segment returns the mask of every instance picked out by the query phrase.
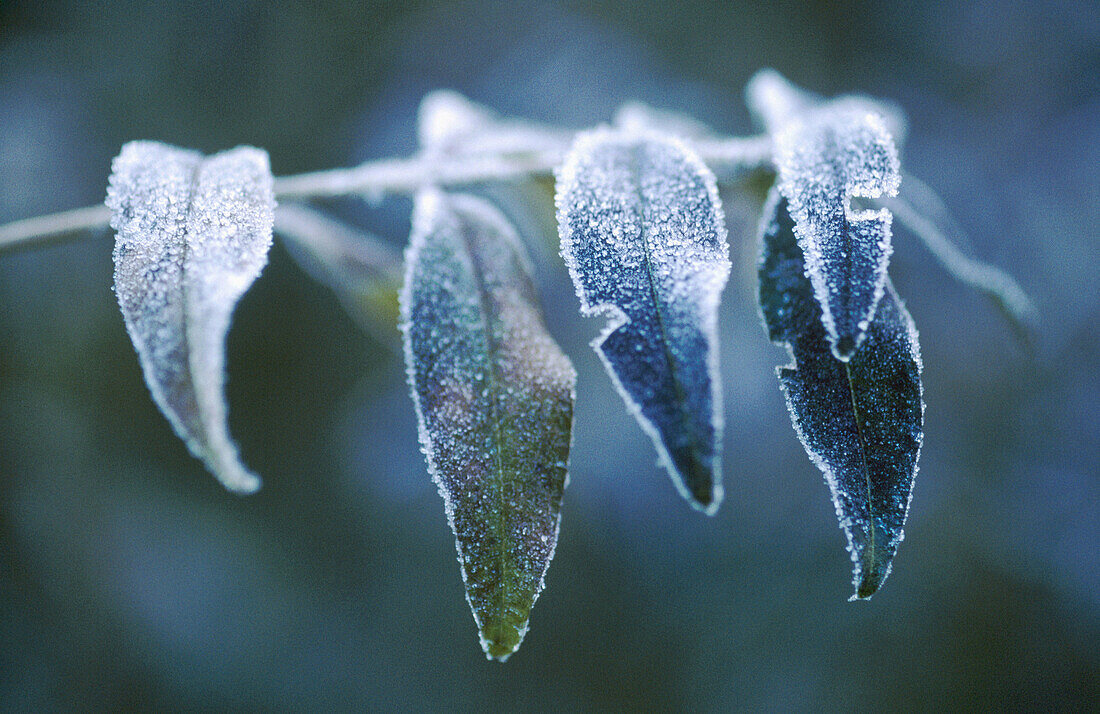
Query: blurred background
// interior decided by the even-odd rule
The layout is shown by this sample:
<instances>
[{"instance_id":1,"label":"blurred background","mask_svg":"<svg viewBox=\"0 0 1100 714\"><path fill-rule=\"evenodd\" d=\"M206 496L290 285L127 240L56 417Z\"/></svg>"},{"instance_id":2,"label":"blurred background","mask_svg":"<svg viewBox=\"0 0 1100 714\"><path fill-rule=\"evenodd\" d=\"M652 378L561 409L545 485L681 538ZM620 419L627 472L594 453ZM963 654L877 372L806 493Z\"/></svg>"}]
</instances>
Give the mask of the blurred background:
<instances>
[{"instance_id":1,"label":"blurred background","mask_svg":"<svg viewBox=\"0 0 1100 714\"><path fill-rule=\"evenodd\" d=\"M0 255L0 708L14 711L156 709L545 709L576 710L1093 709L1100 707L1100 242L1100 14L1090 2L801 3L359 2L68 2L0 0L0 222L101 202L111 159L128 139L151 138L212 152L246 142L267 148L279 176L413 152L415 107L425 91L451 87L506 114L579 128L604 121L628 98L689 113L726 133L750 133L741 88L755 70L770 65L807 89L827 94L857 91L897 100L911 120L902 166L938 190L969 235L968 251L1014 273L1042 313L1035 348L1028 352L990 303L949 278L913 236L898 228L891 273L921 332L927 407L925 443L904 543L886 587L869 603L849 603L850 563L825 485L794 436L772 368L787 359L763 334L755 304L756 198L726 197L734 266L721 311L727 498L717 517L705 518L681 500L587 345L603 323L582 319L547 223L548 193L508 202L532 247L548 324L580 372L571 475L558 550L522 649L505 665L485 661L462 589L451 534L421 455L394 331L365 332L276 244L264 274L238 307L228 346L230 417L245 460L265 478L263 491L247 499L229 495L185 450L149 398L112 293L111 237L104 231L52 247ZM330 207L400 246L408 233L408 201Z\"/></svg>"}]
</instances>

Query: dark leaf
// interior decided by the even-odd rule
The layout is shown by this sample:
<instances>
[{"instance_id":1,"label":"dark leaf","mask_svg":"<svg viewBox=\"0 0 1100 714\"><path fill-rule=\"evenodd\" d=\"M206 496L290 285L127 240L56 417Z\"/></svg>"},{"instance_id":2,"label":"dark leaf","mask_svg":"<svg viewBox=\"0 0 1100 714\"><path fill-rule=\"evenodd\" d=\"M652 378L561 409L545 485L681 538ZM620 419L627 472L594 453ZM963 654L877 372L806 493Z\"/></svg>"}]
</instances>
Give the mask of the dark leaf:
<instances>
[{"instance_id":1,"label":"dark leaf","mask_svg":"<svg viewBox=\"0 0 1100 714\"><path fill-rule=\"evenodd\" d=\"M923 410L919 348L913 323L889 281L863 344L846 363L831 353L810 282L806 277L803 253L797 242L786 200L774 188L764 211L762 256L759 268L759 300L769 338L788 347L794 364L777 370L796 431L811 459L823 472L831 490L840 523L847 536L854 565L855 598L868 598L876 592L890 571L892 559L901 540L922 440Z\"/></svg>"},{"instance_id":2,"label":"dark leaf","mask_svg":"<svg viewBox=\"0 0 1100 714\"><path fill-rule=\"evenodd\" d=\"M683 495L704 512L713 513L721 500L721 396L718 367L716 327L718 302L730 270L726 232L713 176L699 158L679 141L649 134L599 130L579 136L558 176L557 206L562 255L570 271L585 315L606 315L610 322L593 345L632 412L655 443L659 457Z\"/></svg>"}]
</instances>

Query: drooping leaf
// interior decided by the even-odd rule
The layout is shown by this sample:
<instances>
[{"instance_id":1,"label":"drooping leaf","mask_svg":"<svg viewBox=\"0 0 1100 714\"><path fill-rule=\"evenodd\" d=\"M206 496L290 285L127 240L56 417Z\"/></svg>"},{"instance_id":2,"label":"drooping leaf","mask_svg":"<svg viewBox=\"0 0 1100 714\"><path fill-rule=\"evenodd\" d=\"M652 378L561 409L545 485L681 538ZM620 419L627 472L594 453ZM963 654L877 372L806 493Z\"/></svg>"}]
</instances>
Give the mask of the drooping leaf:
<instances>
[{"instance_id":1,"label":"drooping leaf","mask_svg":"<svg viewBox=\"0 0 1100 714\"><path fill-rule=\"evenodd\" d=\"M544 326L524 254L512 227L497 209L480 198L425 191L416 197L411 240L406 259L406 279L400 298L406 365L420 426L420 439L432 475L445 502L448 519L454 533L467 595L487 656L503 661L519 646L556 545L571 436L575 372Z\"/></svg>"},{"instance_id":2,"label":"drooping leaf","mask_svg":"<svg viewBox=\"0 0 1100 714\"><path fill-rule=\"evenodd\" d=\"M266 152L246 146L205 158L199 153L154 142L141 141L126 144L113 163L106 202L112 214L111 225L118 232L114 249L115 291L153 399L188 447L228 489L242 493L254 492L260 485L258 477L241 464L236 446L228 434L224 393L224 344L234 306L263 269L272 239L274 201L271 174Z\"/></svg>"},{"instance_id":3,"label":"drooping leaf","mask_svg":"<svg viewBox=\"0 0 1100 714\"><path fill-rule=\"evenodd\" d=\"M275 213L275 232L279 234L287 251L308 274L332 289L348 313L360 326L386 345L398 346L398 311L397 296L401 280L401 253L380 238L355 228L312 208L299 204L287 204L279 207Z\"/></svg>"},{"instance_id":4,"label":"drooping leaf","mask_svg":"<svg viewBox=\"0 0 1100 714\"><path fill-rule=\"evenodd\" d=\"M796 86L773 69L766 68L757 71L746 85L745 93L746 103L750 111L759 124L770 134L778 134L786 123L802 114L820 109L824 105L834 108L840 107L880 116L899 150L905 142L908 131L908 122L904 112L898 104L890 100L858 94L848 94L828 99Z\"/></svg>"},{"instance_id":5,"label":"drooping leaf","mask_svg":"<svg viewBox=\"0 0 1100 714\"><path fill-rule=\"evenodd\" d=\"M682 138L705 138L714 136L713 128L687 114L671 110L657 108L638 101L629 101L620 106L615 112L612 125L625 132L637 132L654 131Z\"/></svg>"},{"instance_id":6,"label":"drooping leaf","mask_svg":"<svg viewBox=\"0 0 1100 714\"><path fill-rule=\"evenodd\" d=\"M557 206L562 255L573 279L585 315L606 315L610 323L592 344L632 412L653 440L661 460L681 493L700 509L713 514L721 500L721 403L716 330L718 300L730 270L725 227L713 176L698 157L678 140L651 135L600 129L579 136L558 175Z\"/></svg>"},{"instance_id":7,"label":"drooping leaf","mask_svg":"<svg viewBox=\"0 0 1100 714\"><path fill-rule=\"evenodd\" d=\"M845 361L855 353L882 297L891 253L891 213L886 209L857 211L851 207L851 199L896 196L900 179L898 152L884 120L866 99L847 97L827 102L815 102L813 97L791 86L775 73L760 75L749 84L749 100L773 134L779 189L788 200L796 231L834 355Z\"/></svg>"},{"instance_id":8,"label":"drooping leaf","mask_svg":"<svg viewBox=\"0 0 1100 714\"><path fill-rule=\"evenodd\" d=\"M759 270L759 302L770 339L787 346L793 358L792 365L777 370L795 429L812 461L824 472L854 564L854 598L868 598L876 592L890 572L892 560L901 540L922 440L923 408L919 346L912 321L889 281L863 344L847 362L840 360L831 352L810 281L806 278L804 254L797 242L787 200L774 188L764 211L762 226L762 254Z\"/></svg>"}]
</instances>

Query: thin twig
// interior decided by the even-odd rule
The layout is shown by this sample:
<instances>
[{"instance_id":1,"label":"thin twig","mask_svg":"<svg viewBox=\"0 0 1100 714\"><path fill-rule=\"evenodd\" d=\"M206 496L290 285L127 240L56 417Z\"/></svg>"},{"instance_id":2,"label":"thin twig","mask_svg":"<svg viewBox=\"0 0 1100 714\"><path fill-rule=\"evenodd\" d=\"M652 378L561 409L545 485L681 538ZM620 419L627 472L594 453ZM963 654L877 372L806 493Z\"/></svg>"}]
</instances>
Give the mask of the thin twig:
<instances>
[{"instance_id":1,"label":"thin twig","mask_svg":"<svg viewBox=\"0 0 1100 714\"><path fill-rule=\"evenodd\" d=\"M915 207L907 200L901 196L884 200L883 204L890 209L900 222L919 238L949 274L965 284L987 295L1002 309L1021 335L1026 336L1037 314L1033 303L1018 283L1007 273L992 265L967 257L948 236L948 232L961 236L961 232L936 198L937 205L923 206L924 211ZM931 192L921 184L921 192ZM940 218L934 219L927 216L938 214ZM911 181L911 177L906 176L906 182Z\"/></svg>"},{"instance_id":2,"label":"thin twig","mask_svg":"<svg viewBox=\"0 0 1100 714\"><path fill-rule=\"evenodd\" d=\"M105 205L97 205L53 214L25 219L0 226L0 252L17 248L37 246L92 231L108 227L110 212Z\"/></svg>"},{"instance_id":3,"label":"thin twig","mask_svg":"<svg viewBox=\"0 0 1100 714\"><path fill-rule=\"evenodd\" d=\"M377 198L388 195L411 195L424 186L454 187L552 175L553 169L561 163L570 144L570 134L566 132L514 133L497 140L471 144L471 150L452 155L442 155L428 152L406 159L391 159L369 162L353 168L328 170L274 179L276 197L283 200L298 200L356 195ZM65 212L22 220L0 226L0 252L35 246L107 227L110 214L104 206L93 206ZM722 178L766 164L770 159L770 141L765 137L702 139L695 144L699 154Z\"/></svg>"}]
</instances>

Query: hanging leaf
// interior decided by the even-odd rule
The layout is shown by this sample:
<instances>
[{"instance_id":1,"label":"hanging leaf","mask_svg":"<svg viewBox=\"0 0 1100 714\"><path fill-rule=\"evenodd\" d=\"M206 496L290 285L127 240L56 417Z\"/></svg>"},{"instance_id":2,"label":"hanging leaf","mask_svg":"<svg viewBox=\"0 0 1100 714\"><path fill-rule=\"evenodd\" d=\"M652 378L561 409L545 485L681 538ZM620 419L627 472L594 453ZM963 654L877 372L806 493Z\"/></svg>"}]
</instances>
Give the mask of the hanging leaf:
<instances>
[{"instance_id":1,"label":"hanging leaf","mask_svg":"<svg viewBox=\"0 0 1100 714\"><path fill-rule=\"evenodd\" d=\"M750 111L759 124L770 134L777 135L788 122L804 114L814 112L826 107L830 109L842 108L880 116L898 149L904 144L908 131L908 122L902 108L893 101L859 94L848 94L829 99L797 87L773 69L766 68L757 71L747 84L745 90L746 102Z\"/></svg>"},{"instance_id":2,"label":"hanging leaf","mask_svg":"<svg viewBox=\"0 0 1100 714\"><path fill-rule=\"evenodd\" d=\"M794 364L777 370L795 428L809 456L826 477L854 564L855 598L868 598L875 593L890 572L892 559L901 540L922 440L923 410L919 348L914 324L889 282L862 346L848 362L838 360L830 351L811 283L806 277L803 252L798 245L787 201L774 188L764 211L762 256L759 268L759 302L770 339L788 347Z\"/></svg>"},{"instance_id":3,"label":"hanging leaf","mask_svg":"<svg viewBox=\"0 0 1100 714\"><path fill-rule=\"evenodd\" d=\"M661 461L686 499L709 514L721 503L721 403L716 330L718 299L729 275L728 243L714 177L697 156L677 140L652 135L599 129L579 136L558 175L557 204L562 253L580 298L582 314L608 316L609 323L593 345L627 404L656 445Z\"/></svg>"},{"instance_id":4,"label":"hanging leaf","mask_svg":"<svg viewBox=\"0 0 1100 714\"><path fill-rule=\"evenodd\" d=\"M399 343L397 294L400 286L402 257L400 251L379 238L302 204L287 204L279 207L275 213L275 231L283 240L283 246L302 269L316 280L331 288L349 315L364 329L382 343L396 349Z\"/></svg>"},{"instance_id":5,"label":"hanging leaf","mask_svg":"<svg viewBox=\"0 0 1100 714\"><path fill-rule=\"evenodd\" d=\"M884 290L891 252L891 214L888 209L856 211L851 206L852 199L897 195L900 178L897 148L875 101L851 96L823 102L793 86L772 70L754 76L747 90L749 103L773 136L779 189L788 200L795 228L834 355L843 360L851 358L862 340Z\"/></svg>"},{"instance_id":6,"label":"hanging leaf","mask_svg":"<svg viewBox=\"0 0 1100 714\"><path fill-rule=\"evenodd\" d=\"M406 254L406 280L400 298L406 365L420 426L420 438L430 471L444 499L448 520L454 532L467 595L487 656L503 661L519 646L556 545L571 436L575 372L544 326L524 255L513 228L494 206L475 197L427 191L416 197L411 242Z\"/></svg>"},{"instance_id":7,"label":"hanging leaf","mask_svg":"<svg viewBox=\"0 0 1100 714\"><path fill-rule=\"evenodd\" d=\"M106 203L112 214L111 225L117 232L114 254L116 295L153 399L188 447L228 489L242 493L256 491L260 479L241 464L236 447L228 433L224 393L224 344L234 306L265 266L272 237L274 203L271 174L266 152L246 146L205 158L199 153L154 142L139 141L126 144L113 163Z\"/></svg>"}]
</instances>

